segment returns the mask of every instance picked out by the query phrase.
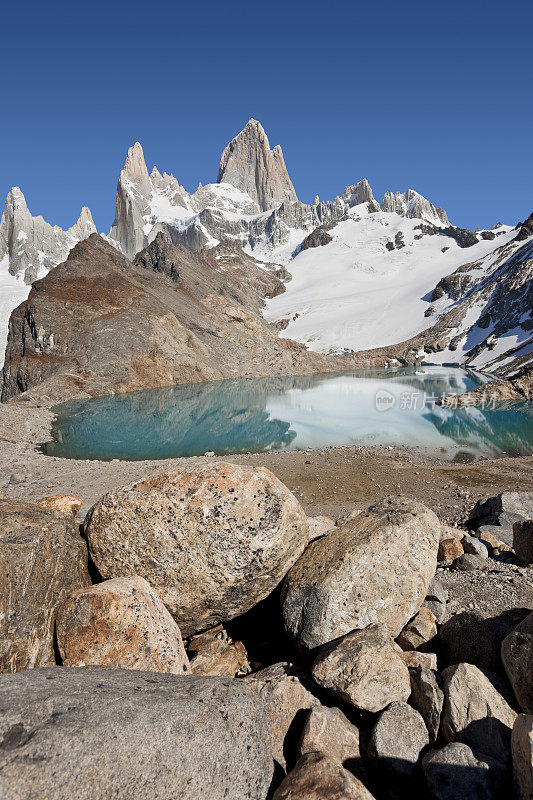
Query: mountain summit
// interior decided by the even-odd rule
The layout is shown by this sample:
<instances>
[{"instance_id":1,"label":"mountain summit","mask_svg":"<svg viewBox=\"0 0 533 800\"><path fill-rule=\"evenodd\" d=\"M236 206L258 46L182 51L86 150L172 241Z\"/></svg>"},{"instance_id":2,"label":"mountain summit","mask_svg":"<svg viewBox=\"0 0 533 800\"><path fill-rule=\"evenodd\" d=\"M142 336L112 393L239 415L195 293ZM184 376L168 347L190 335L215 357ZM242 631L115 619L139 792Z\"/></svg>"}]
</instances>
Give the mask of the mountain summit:
<instances>
[{"instance_id":1,"label":"mountain summit","mask_svg":"<svg viewBox=\"0 0 533 800\"><path fill-rule=\"evenodd\" d=\"M281 147L277 145L271 150L267 136L261 124L256 119L250 119L245 127L225 148L221 157L217 183L226 182L246 193L257 202L262 212L281 202L297 200L297 196L287 171Z\"/></svg>"}]
</instances>

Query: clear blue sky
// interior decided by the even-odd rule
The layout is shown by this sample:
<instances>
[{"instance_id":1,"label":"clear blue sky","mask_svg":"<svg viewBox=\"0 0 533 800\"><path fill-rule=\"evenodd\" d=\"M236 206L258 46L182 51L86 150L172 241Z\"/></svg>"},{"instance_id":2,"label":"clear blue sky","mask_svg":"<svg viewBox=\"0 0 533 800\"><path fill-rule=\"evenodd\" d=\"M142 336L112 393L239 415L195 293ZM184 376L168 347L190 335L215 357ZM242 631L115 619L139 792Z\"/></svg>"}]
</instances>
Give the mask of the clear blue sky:
<instances>
[{"instance_id":1,"label":"clear blue sky","mask_svg":"<svg viewBox=\"0 0 533 800\"><path fill-rule=\"evenodd\" d=\"M90 206L99 230L107 231L113 221L116 181L128 146L137 139L143 143L147 164L174 173L188 189L216 179L220 153L227 142L252 116L263 122L272 146L280 142L298 196L305 201L333 198L345 185L367 176L379 200L386 189L414 188L445 209L454 223L466 227L487 226L500 220L514 224L533 212L533 46L533 5L530 0L439 2L334 2L187 2L61 2L8 4L3 8L0 41L2 60L0 147L1 204L11 185L20 185L32 211L63 227L73 224L83 203Z\"/></svg>"}]
</instances>

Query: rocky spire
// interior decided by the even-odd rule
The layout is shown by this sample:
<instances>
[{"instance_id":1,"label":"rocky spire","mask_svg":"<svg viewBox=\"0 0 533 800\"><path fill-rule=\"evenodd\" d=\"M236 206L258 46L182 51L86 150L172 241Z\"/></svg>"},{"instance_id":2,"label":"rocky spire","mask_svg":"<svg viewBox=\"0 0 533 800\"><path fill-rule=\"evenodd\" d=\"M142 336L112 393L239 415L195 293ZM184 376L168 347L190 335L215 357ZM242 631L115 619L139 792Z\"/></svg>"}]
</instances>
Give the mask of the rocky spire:
<instances>
[{"instance_id":1,"label":"rocky spire","mask_svg":"<svg viewBox=\"0 0 533 800\"><path fill-rule=\"evenodd\" d=\"M261 124L251 118L245 127L226 147L221 157L217 183L228 183L245 192L257 203L262 211L269 209L284 201L296 201L297 197L286 168L281 148L278 144L271 150L267 136Z\"/></svg>"},{"instance_id":2,"label":"rocky spire","mask_svg":"<svg viewBox=\"0 0 533 800\"><path fill-rule=\"evenodd\" d=\"M9 270L11 274L23 273L25 282L29 284L66 258L71 248L78 242L96 231L90 210L86 207L83 207L78 221L66 231L58 226L52 226L40 216L33 217L28 209L24 195L19 187L13 187L7 195L4 210L0 224L0 260L7 256L9 260Z\"/></svg>"},{"instance_id":3,"label":"rocky spire","mask_svg":"<svg viewBox=\"0 0 533 800\"><path fill-rule=\"evenodd\" d=\"M435 206L429 201L414 190L410 189L404 193L399 192L393 193L387 191L381 204L382 211L389 212L395 212L403 216L410 218L418 218L439 226L443 226L448 227L450 223L446 213L443 209Z\"/></svg>"},{"instance_id":4,"label":"rocky spire","mask_svg":"<svg viewBox=\"0 0 533 800\"><path fill-rule=\"evenodd\" d=\"M130 259L145 246L146 242L144 231L144 216L148 209L148 205L152 190L150 176L147 169L141 144L137 141L128 151L124 166L120 174L117 186L115 219L111 228L109 235L120 247L126 256Z\"/></svg>"},{"instance_id":5,"label":"rocky spire","mask_svg":"<svg viewBox=\"0 0 533 800\"><path fill-rule=\"evenodd\" d=\"M376 203L370 185L366 179L362 179L355 185L351 185L346 187L342 195L342 198L349 208L362 203L371 203L375 210L379 210L379 204Z\"/></svg>"}]
</instances>

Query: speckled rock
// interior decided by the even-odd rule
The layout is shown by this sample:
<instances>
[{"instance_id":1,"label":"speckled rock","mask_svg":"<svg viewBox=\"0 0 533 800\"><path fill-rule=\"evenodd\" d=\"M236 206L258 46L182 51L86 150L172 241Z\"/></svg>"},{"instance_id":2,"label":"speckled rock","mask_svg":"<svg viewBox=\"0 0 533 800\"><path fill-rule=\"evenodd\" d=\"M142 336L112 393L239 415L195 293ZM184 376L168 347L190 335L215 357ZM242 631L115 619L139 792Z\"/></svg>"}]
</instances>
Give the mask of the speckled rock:
<instances>
[{"instance_id":1,"label":"speckled rock","mask_svg":"<svg viewBox=\"0 0 533 800\"><path fill-rule=\"evenodd\" d=\"M314 679L337 698L359 709L376 712L381 710L392 701L399 700L404 701L408 699L411 690L410 685L409 672L398 651L400 650L390 638L385 630L376 625L372 625L361 631L356 631L324 647L319 653L312 666L312 674Z\"/></svg>"},{"instance_id":2,"label":"speckled rock","mask_svg":"<svg viewBox=\"0 0 533 800\"><path fill-rule=\"evenodd\" d=\"M479 751L491 757L505 761L509 755L511 732L516 717L515 713L481 670L472 664L462 663L445 669L442 674L445 699L442 718L442 734L446 742L461 741L468 745L475 751Z\"/></svg>"},{"instance_id":3,"label":"speckled rock","mask_svg":"<svg viewBox=\"0 0 533 800\"><path fill-rule=\"evenodd\" d=\"M383 625L394 638L419 609L435 572L440 524L434 513L418 502L400 498L387 498L330 533L326 537L311 543L286 577L282 593L282 607L285 629L299 644L310 649L331 641L355 629L361 629L373 623Z\"/></svg>"},{"instance_id":4,"label":"speckled rock","mask_svg":"<svg viewBox=\"0 0 533 800\"><path fill-rule=\"evenodd\" d=\"M0 751L0 796L16 800L97 800L111 797L115 800L160 800L164 798L226 800L266 800L273 773L273 762L264 713L256 697L243 682L220 678L202 678L99 667L71 668L56 667L0 676L0 738L5 742Z\"/></svg>"},{"instance_id":5,"label":"speckled rock","mask_svg":"<svg viewBox=\"0 0 533 800\"><path fill-rule=\"evenodd\" d=\"M72 495L56 495L54 496L50 496L40 499L37 504L46 508L54 510L61 514L76 516L80 510L82 505L82 500L79 498Z\"/></svg>"},{"instance_id":6,"label":"speckled rock","mask_svg":"<svg viewBox=\"0 0 533 800\"><path fill-rule=\"evenodd\" d=\"M145 670L183 674L189 672L189 663L178 627L158 596L146 581L138 576L112 579L77 591L59 606L56 618L56 633L59 650L64 666L102 665L128 669Z\"/></svg>"},{"instance_id":7,"label":"speckled rock","mask_svg":"<svg viewBox=\"0 0 533 800\"><path fill-rule=\"evenodd\" d=\"M87 548L72 520L40 506L0 499L0 626L0 672L12 672L55 663L53 641L55 616L58 605L76 589L90 584L87 562Z\"/></svg>"},{"instance_id":8,"label":"speckled rock","mask_svg":"<svg viewBox=\"0 0 533 800\"><path fill-rule=\"evenodd\" d=\"M183 468L174 472L154 475L128 488L107 494L88 512L85 525L90 551L97 568L104 578L140 574L155 588L176 620L183 635L188 636L246 612L274 589L304 549L308 539L307 518L293 494L267 469L218 462L202 467Z\"/></svg>"},{"instance_id":9,"label":"speckled rock","mask_svg":"<svg viewBox=\"0 0 533 800\"><path fill-rule=\"evenodd\" d=\"M307 753L301 757L293 769L285 778L274 794L273 800L374 800L373 796L359 780L337 762L330 759L322 753Z\"/></svg>"},{"instance_id":10,"label":"speckled rock","mask_svg":"<svg viewBox=\"0 0 533 800\"><path fill-rule=\"evenodd\" d=\"M273 757L285 770L287 765L286 758L287 750L295 752L303 727L307 710L320 705L318 700L302 683L303 676L293 665L286 663L278 663L248 676L245 681L258 695L265 713L270 734Z\"/></svg>"},{"instance_id":11,"label":"speckled rock","mask_svg":"<svg viewBox=\"0 0 533 800\"><path fill-rule=\"evenodd\" d=\"M430 670L437 670L437 657L436 653L424 653L417 651L403 651L399 653L401 658L408 667L408 668L415 667L423 667Z\"/></svg>"}]
</instances>

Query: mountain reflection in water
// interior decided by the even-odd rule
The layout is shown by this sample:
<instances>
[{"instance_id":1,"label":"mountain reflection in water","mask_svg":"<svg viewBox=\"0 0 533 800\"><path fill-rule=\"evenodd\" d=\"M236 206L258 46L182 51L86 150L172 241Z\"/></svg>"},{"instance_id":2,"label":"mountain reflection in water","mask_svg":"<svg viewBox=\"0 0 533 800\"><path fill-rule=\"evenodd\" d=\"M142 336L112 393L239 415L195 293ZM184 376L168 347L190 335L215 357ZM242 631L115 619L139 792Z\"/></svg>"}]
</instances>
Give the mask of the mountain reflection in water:
<instances>
[{"instance_id":1,"label":"mountain reflection in water","mask_svg":"<svg viewBox=\"0 0 533 800\"><path fill-rule=\"evenodd\" d=\"M532 405L527 403L505 408L442 408L433 401L444 394L461 393L485 381L483 376L457 368L426 367L352 372L348 374L226 380L136 392L64 404L55 409L57 417L52 430L53 440L41 446L45 454L72 458L125 459L158 459L197 455L210 451L220 454L279 449L365 444L422 446L456 453L458 445L474 455L527 454L533 451L533 428ZM376 394L385 392L390 399L388 410L376 409Z\"/></svg>"}]
</instances>

